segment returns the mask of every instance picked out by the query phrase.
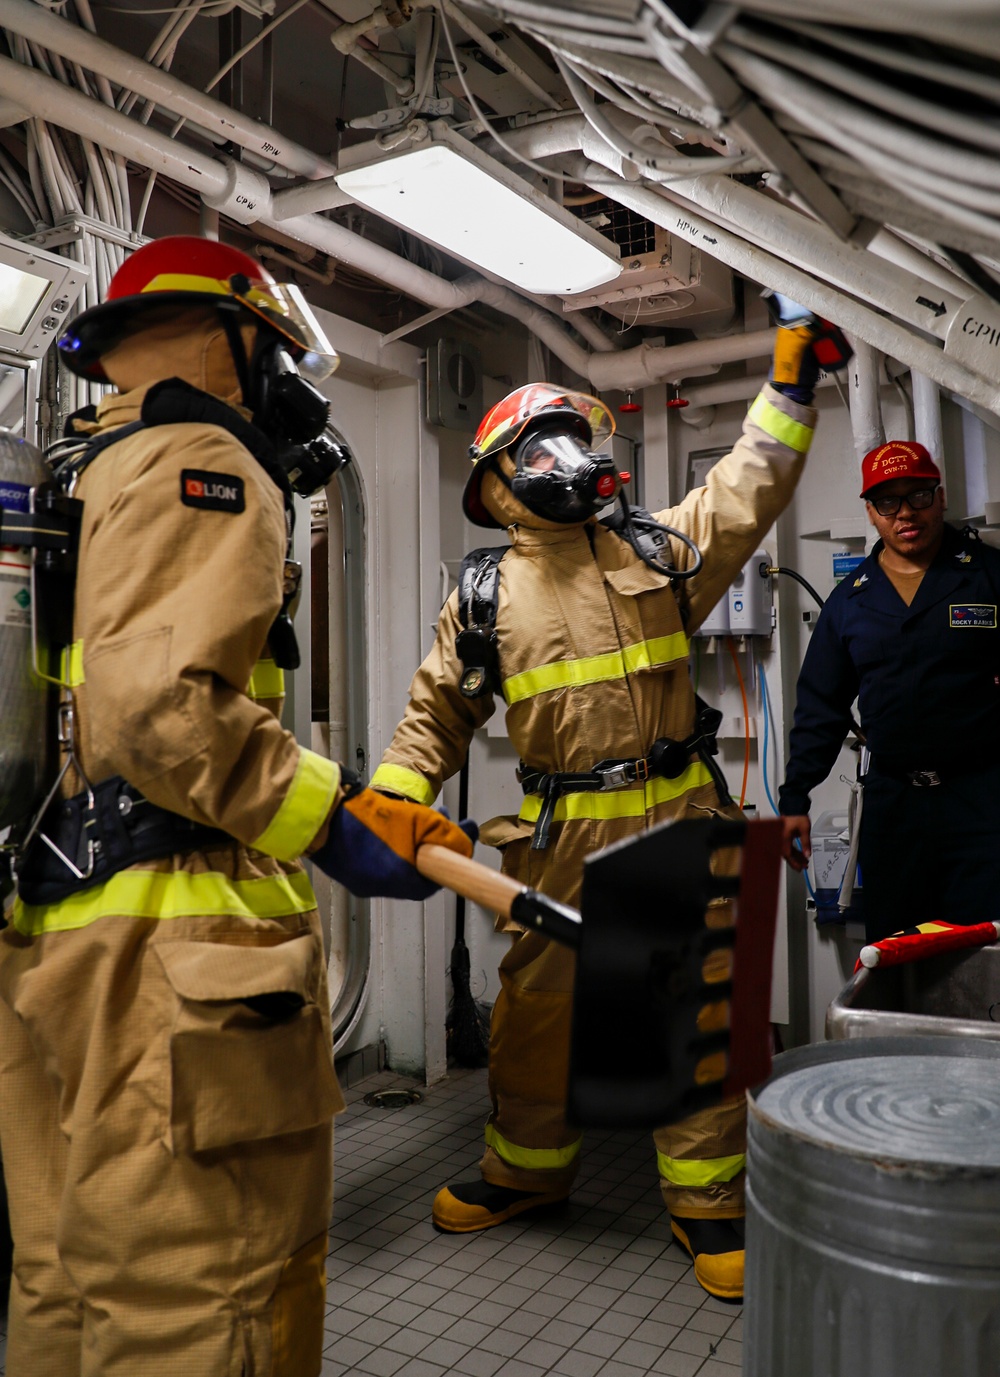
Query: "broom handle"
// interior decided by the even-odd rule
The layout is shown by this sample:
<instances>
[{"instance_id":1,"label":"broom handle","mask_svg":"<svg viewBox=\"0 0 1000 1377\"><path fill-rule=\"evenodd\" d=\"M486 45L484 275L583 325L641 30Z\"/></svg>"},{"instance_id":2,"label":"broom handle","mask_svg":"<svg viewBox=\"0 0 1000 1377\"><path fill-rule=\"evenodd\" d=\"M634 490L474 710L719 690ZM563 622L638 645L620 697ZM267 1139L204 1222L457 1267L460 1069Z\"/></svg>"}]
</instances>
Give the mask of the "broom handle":
<instances>
[{"instance_id":1,"label":"broom handle","mask_svg":"<svg viewBox=\"0 0 1000 1377\"><path fill-rule=\"evenodd\" d=\"M515 880L443 846L425 843L416 853L416 868L425 878L444 886L492 911L500 912L506 919L510 917L511 903L523 893L524 887Z\"/></svg>"},{"instance_id":2,"label":"broom handle","mask_svg":"<svg viewBox=\"0 0 1000 1377\"><path fill-rule=\"evenodd\" d=\"M468 816L469 806L469 786L470 756L468 751L459 772L459 789L458 816L460 820L464 819ZM456 897L455 936L456 943L465 940L466 901L464 895L458 893Z\"/></svg>"}]
</instances>

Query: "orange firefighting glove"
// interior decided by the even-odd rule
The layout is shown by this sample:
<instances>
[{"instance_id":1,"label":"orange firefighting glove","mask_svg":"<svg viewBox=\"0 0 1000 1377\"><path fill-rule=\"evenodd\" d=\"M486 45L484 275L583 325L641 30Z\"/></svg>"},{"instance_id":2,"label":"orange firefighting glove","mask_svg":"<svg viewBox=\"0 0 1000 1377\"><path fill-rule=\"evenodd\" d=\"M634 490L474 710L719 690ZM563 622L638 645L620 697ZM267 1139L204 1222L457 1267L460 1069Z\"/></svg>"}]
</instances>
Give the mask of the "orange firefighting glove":
<instances>
[{"instance_id":1,"label":"orange firefighting glove","mask_svg":"<svg viewBox=\"0 0 1000 1377\"><path fill-rule=\"evenodd\" d=\"M343 801L331 816L327 841L308 857L319 868L358 897L377 896L424 900L441 887L424 878L414 866L419 846L429 843L445 846L469 858L479 831L476 823L468 819L456 826L443 813L409 801L393 798L363 787Z\"/></svg>"},{"instance_id":2,"label":"orange firefighting glove","mask_svg":"<svg viewBox=\"0 0 1000 1377\"><path fill-rule=\"evenodd\" d=\"M836 371L846 366L853 354L852 348L839 328L778 293L772 293L764 299L777 328L770 380L775 388L795 401L807 405L811 403L820 371Z\"/></svg>"}]
</instances>

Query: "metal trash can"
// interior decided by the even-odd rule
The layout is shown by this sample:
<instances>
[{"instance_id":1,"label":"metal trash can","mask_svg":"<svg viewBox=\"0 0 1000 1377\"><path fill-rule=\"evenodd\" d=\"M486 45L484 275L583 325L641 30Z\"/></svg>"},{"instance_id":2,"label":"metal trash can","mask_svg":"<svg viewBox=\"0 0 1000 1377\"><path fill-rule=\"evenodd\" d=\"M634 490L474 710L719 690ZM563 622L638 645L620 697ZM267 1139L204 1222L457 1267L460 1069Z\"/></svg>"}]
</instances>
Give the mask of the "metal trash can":
<instances>
[{"instance_id":1,"label":"metal trash can","mask_svg":"<svg viewBox=\"0 0 1000 1377\"><path fill-rule=\"evenodd\" d=\"M954 1035L1000 1040L1000 944L939 955L898 965L858 970L829 1006L826 1021L827 1039L904 1035Z\"/></svg>"},{"instance_id":2,"label":"metal trash can","mask_svg":"<svg viewBox=\"0 0 1000 1377\"><path fill-rule=\"evenodd\" d=\"M749 1100L745 1310L743 1377L996 1377L1000 1370L1000 1046L988 1040L930 1037L889 1037L835 1042L799 1049L776 1058L773 1075Z\"/></svg>"}]
</instances>

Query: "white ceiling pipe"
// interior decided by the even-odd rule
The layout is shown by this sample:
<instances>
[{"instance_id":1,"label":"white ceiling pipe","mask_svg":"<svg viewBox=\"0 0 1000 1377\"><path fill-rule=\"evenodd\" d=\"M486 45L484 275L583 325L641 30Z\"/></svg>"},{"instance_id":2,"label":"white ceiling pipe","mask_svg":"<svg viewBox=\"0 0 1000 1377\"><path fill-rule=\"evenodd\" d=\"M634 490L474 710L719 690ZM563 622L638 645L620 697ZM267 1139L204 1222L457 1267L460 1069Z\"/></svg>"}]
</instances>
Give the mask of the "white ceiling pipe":
<instances>
[{"instance_id":1,"label":"white ceiling pipe","mask_svg":"<svg viewBox=\"0 0 1000 1377\"><path fill-rule=\"evenodd\" d=\"M544 107L556 111L560 109L558 101L535 81L513 58L500 47L451 0L438 0L448 17L455 21L477 45L484 54L503 68Z\"/></svg>"},{"instance_id":2,"label":"white ceiling pipe","mask_svg":"<svg viewBox=\"0 0 1000 1377\"><path fill-rule=\"evenodd\" d=\"M275 192L272 198L272 215L278 221L300 215L334 209L354 203L354 199L338 187L334 177L304 183L299 186Z\"/></svg>"},{"instance_id":3,"label":"white ceiling pipe","mask_svg":"<svg viewBox=\"0 0 1000 1377\"><path fill-rule=\"evenodd\" d=\"M757 395L767 380L767 374L757 375L706 383L684 388L683 399L689 403L685 410L694 410L704 407L711 407L737 401L750 401Z\"/></svg>"},{"instance_id":4,"label":"white ceiling pipe","mask_svg":"<svg viewBox=\"0 0 1000 1377\"><path fill-rule=\"evenodd\" d=\"M683 209L651 189L610 179L604 166L574 167L571 172L623 205L700 248L753 281L783 293L822 316L836 321L843 329L882 352L927 374L940 386L962 394L1000 415L1000 388L944 354L940 348L903 325L890 320L816 278L749 243L692 210Z\"/></svg>"},{"instance_id":5,"label":"white ceiling pipe","mask_svg":"<svg viewBox=\"0 0 1000 1377\"><path fill-rule=\"evenodd\" d=\"M12 102L0 97L0 128L8 127L21 122L26 118L26 112Z\"/></svg>"},{"instance_id":6,"label":"white ceiling pipe","mask_svg":"<svg viewBox=\"0 0 1000 1377\"><path fill-rule=\"evenodd\" d=\"M937 286L964 299L973 291L971 284L962 278L959 273L943 265L930 255L901 237L891 230L882 227L867 244L869 252L919 275L923 275L929 285Z\"/></svg>"},{"instance_id":7,"label":"white ceiling pipe","mask_svg":"<svg viewBox=\"0 0 1000 1377\"><path fill-rule=\"evenodd\" d=\"M114 152L135 160L150 169L164 174L194 190L206 200L226 194L229 179L226 166L219 160L190 148L151 128L144 126L97 100L46 75L0 55L0 89L33 115L52 122Z\"/></svg>"},{"instance_id":8,"label":"white ceiling pipe","mask_svg":"<svg viewBox=\"0 0 1000 1377\"><path fill-rule=\"evenodd\" d=\"M662 186L663 195L691 204L728 224L740 234L798 267L821 274L828 283L863 299L903 321L944 339L956 314L973 289L948 291L928 273L918 274L911 265L900 266L842 239L819 222L726 176L715 174L680 178ZM622 157L593 131L581 115L579 120L554 121L511 133L506 140L532 158L563 155L575 146L589 157L621 175ZM625 133L641 126L641 121L620 115L615 119Z\"/></svg>"},{"instance_id":9,"label":"white ceiling pipe","mask_svg":"<svg viewBox=\"0 0 1000 1377\"><path fill-rule=\"evenodd\" d=\"M167 72L126 53L78 25L73 24L31 0L0 0L0 26L128 89L172 113L190 119L212 135L234 143L293 173L310 178L331 176L336 170L334 164L249 116L236 112L221 102L195 90Z\"/></svg>"},{"instance_id":10,"label":"white ceiling pipe","mask_svg":"<svg viewBox=\"0 0 1000 1377\"><path fill-rule=\"evenodd\" d=\"M513 317L538 336L566 365L597 389L636 390L650 383L704 373L724 362L770 353L772 332L766 331L662 347L646 343L625 353L590 353L571 337L562 322L508 288L471 274L455 282L446 281L323 217L302 216L276 223L269 212L270 191L264 179L238 164L224 164L137 123L100 102L37 71L0 56L0 87L28 110L193 189L209 203L247 224L261 222L366 272L431 307L453 310L481 301ZM238 202L256 196L259 203L248 207Z\"/></svg>"},{"instance_id":11,"label":"white ceiling pipe","mask_svg":"<svg viewBox=\"0 0 1000 1377\"><path fill-rule=\"evenodd\" d=\"M911 370L913 397L915 439L926 447L934 459L940 463L943 459L943 430L939 391L934 382L916 370Z\"/></svg>"},{"instance_id":12,"label":"white ceiling pipe","mask_svg":"<svg viewBox=\"0 0 1000 1377\"><path fill-rule=\"evenodd\" d=\"M590 380L600 389L634 390L660 382L679 382L686 378L703 376L725 363L769 356L773 350L774 330L765 330L692 341L672 346L657 346L647 342L626 353L608 354L592 358L590 364Z\"/></svg>"},{"instance_id":13,"label":"white ceiling pipe","mask_svg":"<svg viewBox=\"0 0 1000 1377\"><path fill-rule=\"evenodd\" d=\"M264 179L237 164L223 162L188 147L37 71L0 56L0 87L33 114L49 120L164 175L197 192L209 204L245 223L262 222L356 267L430 305L456 309L475 301L478 278L452 284L320 216L302 216L277 223L270 214L270 193ZM235 204L241 198L250 204Z\"/></svg>"},{"instance_id":14,"label":"white ceiling pipe","mask_svg":"<svg viewBox=\"0 0 1000 1377\"><path fill-rule=\"evenodd\" d=\"M886 437L881 413L880 386L881 355L862 339L852 339L855 353L849 365L849 402L855 451L859 466L865 455L885 442Z\"/></svg>"},{"instance_id":15,"label":"white ceiling pipe","mask_svg":"<svg viewBox=\"0 0 1000 1377\"><path fill-rule=\"evenodd\" d=\"M262 223L350 265L432 307L452 311L482 300L524 323L575 373L588 378L591 354L573 340L561 322L507 288L471 274L451 283L321 216L301 216L276 222L269 212L270 193L264 179L235 163L225 164L139 124L102 103L37 71L0 56L0 87L33 115L50 120L195 190L206 201L245 223ZM235 203L258 198L248 206Z\"/></svg>"},{"instance_id":16,"label":"white ceiling pipe","mask_svg":"<svg viewBox=\"0 0 1000 1377\"><path fill-rule=\"evenodd\" d=\"M684 388L683 393L684 399L689 402L688 410L740 401L748 402L754 399L768 380L766 373L727 380L709 382ZM828 375L822 375L816 383L817 389L834 385L834 379Z\"/></svg>"}]
</instances>

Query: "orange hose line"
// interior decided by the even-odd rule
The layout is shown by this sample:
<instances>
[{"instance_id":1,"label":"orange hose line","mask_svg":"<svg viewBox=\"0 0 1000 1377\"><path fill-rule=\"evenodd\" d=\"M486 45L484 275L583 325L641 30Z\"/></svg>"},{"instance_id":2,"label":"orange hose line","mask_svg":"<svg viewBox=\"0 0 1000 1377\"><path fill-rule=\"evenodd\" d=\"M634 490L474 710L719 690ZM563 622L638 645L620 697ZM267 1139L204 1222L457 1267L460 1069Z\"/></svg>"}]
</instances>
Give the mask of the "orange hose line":
<instances>
[{"instance_id":1,"label":"orange hose line","mask_svg":"<svg viewBox=\"0 0 1000 1377\"><path fill-rule=\"evenodd\" d=\"M744 762L743 775L739 805L742 810L745 803L750 759L750 733L748 704L744 680L733 638L730 635L727 639L727 645L733 661L741 694L744 718Z\"/></svg>"}]
</instances>

